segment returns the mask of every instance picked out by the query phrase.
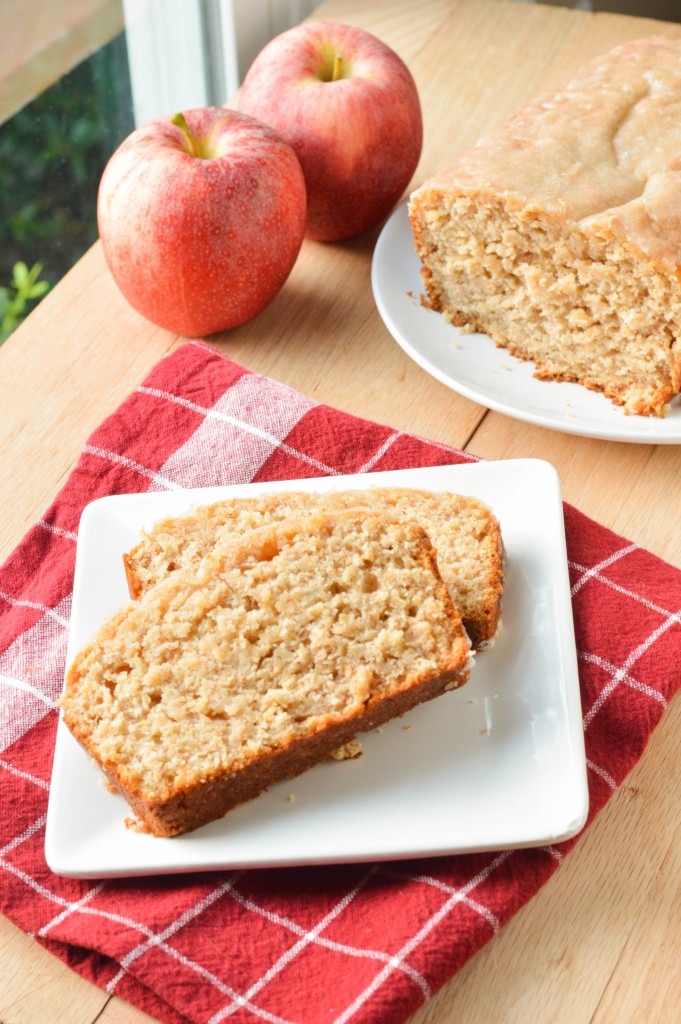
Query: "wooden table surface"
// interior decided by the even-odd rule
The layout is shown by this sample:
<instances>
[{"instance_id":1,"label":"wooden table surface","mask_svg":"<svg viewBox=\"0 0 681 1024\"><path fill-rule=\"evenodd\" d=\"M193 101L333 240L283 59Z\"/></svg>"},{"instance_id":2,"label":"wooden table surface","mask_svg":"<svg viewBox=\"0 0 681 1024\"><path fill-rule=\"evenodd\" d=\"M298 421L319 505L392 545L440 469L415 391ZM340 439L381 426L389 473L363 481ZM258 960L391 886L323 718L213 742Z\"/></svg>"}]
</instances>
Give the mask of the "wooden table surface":
<instances>
[{"instance_id":1,"label":"wooden table surface","mask_svg":"<svg viewBox=\"0 0 681 1024\"><path fill-rule=\"evenodd\" d=\"M416 1014L410 1024L628 1024L677 1022L681 995L681 836L680 781L681 702L670 707L637 768L543 890L433 999ZM453 393L412 363L390 337L373 305L369 269L376 233L338 246L306 242L289 281L270 307L251 324L210 340L232 359L344 410L471 451L485 458L538 457L551 461L560 473L564 497L584 512L677 565L681 456L679 447L614 443L571 436L506 418ZM0 558L4 558L46 507L71 470L90 431L132 391L152 366L183 340L144 321L119 296L96 244L0 350L2 417L0 424ZM383 0L328 0L315 16L357 23L380 36L403 56L415 76L425 112L425 146L414 184L543 89L558 84L580 64L620 42L654 32L681 34L680 25L493 0ZM6 920L0 920L0 1020L5 1024L142 1024L149 1017L76 976Z\"/></svg>"}]
</instances>

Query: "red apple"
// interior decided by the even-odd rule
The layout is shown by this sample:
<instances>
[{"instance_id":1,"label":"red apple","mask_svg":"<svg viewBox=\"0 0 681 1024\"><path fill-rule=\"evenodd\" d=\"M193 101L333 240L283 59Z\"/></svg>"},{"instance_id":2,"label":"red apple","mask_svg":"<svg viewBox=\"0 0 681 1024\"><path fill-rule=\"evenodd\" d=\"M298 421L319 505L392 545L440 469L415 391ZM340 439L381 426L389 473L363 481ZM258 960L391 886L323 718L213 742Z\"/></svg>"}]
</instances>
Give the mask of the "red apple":
<instances>
[{"instance_id":1,"label":"red apple","mask_svg":"<svg viewBox=\"0 0 681 1024\"><path fill-rule=\"evenodd\" d=\"M307 187L308 209L307 235L314 239L330 241L354 236L382 222L399 199L417 167L422 145L422 118L417 90L412 76L400 57L376 37L358 28L338 23L313 22L300 25L276 37L261 51L247 73L238 100L240 110L269 124L291 144L301 162Z\"/></svg>"},{"instance_id":2,"label":"red apple","mask_svg":"<svg viewBox=\"0 0 681 1024\"><path fill-rule=\"evenodd\" d=\"M293 267L304 236L306 216L305 184L299 163L291 147L270 128L249 117L223 108L204 108L155 121L134 131L114 153L104 171L98 195L98 224L106 261L121 291L131 305L156 325L193 337L236 327L257 315L277 294Z\"/></svg>"}]
</instances>

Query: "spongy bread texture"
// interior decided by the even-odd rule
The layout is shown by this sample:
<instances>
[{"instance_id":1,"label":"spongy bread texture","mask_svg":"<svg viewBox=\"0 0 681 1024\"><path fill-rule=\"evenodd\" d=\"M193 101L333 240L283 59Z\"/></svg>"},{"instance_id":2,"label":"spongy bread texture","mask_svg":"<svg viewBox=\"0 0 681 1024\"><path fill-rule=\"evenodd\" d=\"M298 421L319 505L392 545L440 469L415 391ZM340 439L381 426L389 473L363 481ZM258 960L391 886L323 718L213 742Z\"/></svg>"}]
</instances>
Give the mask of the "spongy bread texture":
<instances>
[{"instance_id":1,"label":"spongy bread texture","mask_svg":"<svg viewBox=\"0 0 681 1024\"><path fill-rule=\"evenodd\" d=\"M308 515L312 512L364 507L371 513L385 514L398 521L418 521L429 535L437 551L439 569L462 618L473 647L478 650L492 642L500 620L503 585L503 554L499 524L490 509L476 498L404 488L368 488L361 491L344 491L315 494L296 491L232 499L201 507L185 515L160 522L144 534L139 544L123 557L131 596L136 597L174 571L197 565L215 545L247 530L286 518Z\"/></svg>"},{"instance_id":2,"label":"spongy bread texture","mask_svg":"<svg viewBox=\"0 0 681 1024\"><path fill-rule=\"evenodd\" d=\"M270 524L217 547L196 569L175 572L110 618L70 667L61 703L66 724L128 801L147 831L167 837L205 824L279 780L293 776L326 757L354 736L468 680L470 647L459 616L437 569L436 554L426 533L415 523L398 523L361 511L318 515Z\"/></svg>"},{"instance_id":3,"label":"spongy bread texture","mask_svg":"<svg viewBox=\"0 0 681 1024\"><path fill-rule=\"evenodd\" d=\"M458 326L485 333L519 357L534 360L539 378L572 381L604 393L628 413L662 416L681 385L681 37L657 37L626 43L583 68L565 87L527 106L511 121L491 131L474 148L455 158L411 195L409 211L428 304Z\"/></svg>"}]
</instances>

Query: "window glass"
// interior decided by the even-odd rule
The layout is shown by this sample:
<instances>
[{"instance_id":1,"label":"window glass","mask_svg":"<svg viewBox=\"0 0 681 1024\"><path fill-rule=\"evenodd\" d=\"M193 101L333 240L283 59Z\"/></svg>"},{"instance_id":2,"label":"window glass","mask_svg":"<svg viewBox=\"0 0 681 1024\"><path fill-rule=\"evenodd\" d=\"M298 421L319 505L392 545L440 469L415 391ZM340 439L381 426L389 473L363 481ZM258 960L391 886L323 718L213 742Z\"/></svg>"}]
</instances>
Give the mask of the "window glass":
<instances>
[{"instance_id":1,"label":"window glass","mask_svg":"<svg viewBox=\"0 0 681 1024\"><path fill-rule=\"evenodd\" d=\"M43 293L69 270L97 237L96 199L99 180L109 155L134 127L125 35L120 33L0 125L0 334L2 342ZM27 280L22 264L30 274Z\"/></svg>"}]
</instances>

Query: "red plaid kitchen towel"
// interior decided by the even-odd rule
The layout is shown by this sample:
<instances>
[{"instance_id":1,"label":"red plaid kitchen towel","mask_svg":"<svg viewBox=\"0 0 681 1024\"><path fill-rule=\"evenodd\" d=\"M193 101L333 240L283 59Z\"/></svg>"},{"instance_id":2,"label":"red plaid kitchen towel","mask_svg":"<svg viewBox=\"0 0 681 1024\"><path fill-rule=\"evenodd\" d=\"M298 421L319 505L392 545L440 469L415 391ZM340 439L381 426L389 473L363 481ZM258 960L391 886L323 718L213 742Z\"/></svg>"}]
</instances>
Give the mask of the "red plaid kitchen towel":
<instances>
[{"instance_id":1,"label":"red plaid kitchen towel","mask_svg":"<svg viewBox=\"0 0 681 1024\"><path fill-rule=\"evenodd\" d=\"M165 1022L263 1022L300 1024L403 1021L495 934L553 873L576 840L547 848L399 863L221 873L92 883L55 877L43 857L45 812L57 716L55 706L62 685L78 519L86 502L113 493L314 476L457 463L473 456L318 405L288 388L239 367L202 343L191 343L162 361L128 400L93 434L61 494L0 570L1 655L0 776L0 910L78 972ZM681 572L566 507L566 521L590 783L590 819L600 810L637 761L680 680Z\"/></svg>"}]
</instances>

